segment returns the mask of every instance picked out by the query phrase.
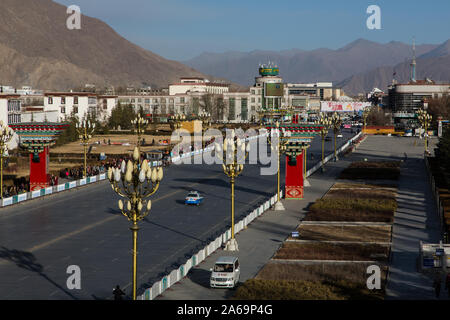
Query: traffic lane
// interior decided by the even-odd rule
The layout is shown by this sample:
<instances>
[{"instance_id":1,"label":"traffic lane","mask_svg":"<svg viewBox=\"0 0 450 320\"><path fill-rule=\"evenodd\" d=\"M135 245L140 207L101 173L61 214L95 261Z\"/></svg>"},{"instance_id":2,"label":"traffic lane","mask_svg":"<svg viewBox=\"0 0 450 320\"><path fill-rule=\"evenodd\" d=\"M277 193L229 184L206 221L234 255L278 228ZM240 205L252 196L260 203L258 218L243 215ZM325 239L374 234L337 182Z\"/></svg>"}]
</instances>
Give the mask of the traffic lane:
<instances>
[{"instance_id":1,"label":"traffic lane","mask_svg":"<svg viewBox=\"0 0 450 320\"><path fill-rule=\"evenodd\" d=\"M0 243L7 246L13 245L20 249L30 248L29 244L45 243L68 233L70 228L77 230L83 229L87 225L103 222L102 215L92 215L92 208L101 212L110 212L115 205L105 206L104 202L114 194L111 189L108 182L102 182L96 185L54 195L46 199L40 199L31 201L8 208L2 208L0 216ZM167 188L175 189L186 187L186 185L173 183L179 175L188 179L194 175L202 175L202 169L207 169L203 172L206 176L209 166L193 165L196 170L186 169L185 165L172 165L169 170L165 170L165 176L157 193L156 198L162 193L167 194ZM316 137L310 149L314 153L318 147L320 153L320 137ZM316 160L308 160L308 169L316 164ZM332 151L333 146L329 145L327 151ZM71 214L74 210L78 210L76 214ZM87 213L90 219L84 218ZM24 234L28 234L28 238L24 238ZM27 244L22 244L24 239ZM340 144L345 142L343 138ZM72 202L76 206L71 206Z\"/></svg>"},{"instance_id":2,"label":"traffic lane","mask_svg":"<svg viewBox=\"0 0 450 320\"><path fill-rule=\"evenodd\" d=\"M84 252L89 250L89 246L83 245L78 244L75 249L76 250L61 250L61 252L65 253L62 255L60 256L65 256L61 259L66 259L66 260L71 258L71 256L64 255L68 251L76 251L80 248L82 247L82 249L80 250L84 251ZM89 266L86 268L92 268L92 273L94 273L98 271L99 270L103 270L103 268L101 267ZM112 259L111 258L111 263L117 264L121 259L116 257ZM92 243L92 242L96 243L98 242L100 243L106 239L99 240L101 241L97 241L94 238L92 241L88 241ZM55 252L57 251L52 250L52 253L50 259L53 258L54 260ZM222 205L218 204L218 208L227 207L227 205L226 204ZM120 236L121 233L119 232L117 233L115 233L114 236L116 237ZM258 175L258 172L253 172L255 173L251 173L251 177L252 176ZM182 226L186 223L180 222L178 223ZM221 169L219 166L218 172L221 174ZM84 236L79 240L83 240L87 238ZM55 296L54 292L52 292L48 294ZM109 293L109 287L106 292L107 296ZM114 275L111 279L117 279ZM246 166L246 168L250 168L253 166ZM255 187L253 187L249 190L255 189ZM122 225L120 222L119 224L120 228ZM191 246L194 244L192 243L188 244ZM50 264L48 268L50 268L52 267ZM174 173L177 170L177 169L174 169ZM59 268L59 270L60 270L65 268ZM106 233L102 233L104 234L108 234L107 231ZM217 182L212 184L216 184L217 186ZM228 201L228 205L229 207L229 199ZM249 208L249 210L250 210L254 208ZM75 259L74 257L74 259L79 261L79 259ZM63 278L67 276L65 274ZM50 261L49 263L51 264L51 260L48 261ZM175 168L179 167L177 166L175 166ZM108 243L108 238L106 242ZM198 182L202 182L200 181L195 181ZM200 246L203 247L203 244ZM210 184L212 183L208 183L206 184ZM124 238L124 242L126 241ZM155 251L156 253L156 250L152 250ZM199 168L196 169L199 170ZM239 188L238 186L237 190ZM247 201L244 202L247 203ZM157 237L159 237L158 234ZM128 263L125 264L128 265ZM189 220L188 223L190 222Z\"/></svg>"},{"instance_id":3,"label":"traffic lane","mask_svg":"<svg viewBox=\"0 0 450 320\"><path fill-rule=\"evenodd\" d=\"M100 183L53 195L47 198L37 199L6 208L0 209L0 245L8 247L13 246L18 249L29 250L39 248L60 237L65 237L69 233L86 230L90 226L107 221L108 216L102 213L112 213L117 207L117 198L108 181L100 182ZM209 166L196 166L194 171L185 166L171 166L169 170L164 170L164 177L157 192L152 199L158 199L172 195L180 197L185 187L190 187L184 183L178 183L174 180L181 176L188 178L198 176L209 177Z\"/></svg>"},{"instance_id":4,"label":"traffic lane","mask_svg":"<svg viewBox=\"0 0 450 320\"><path fill-rule=\"evenodd\" d=\"M310 147L307 151L307 168L308 170L315 166L319 162L321 161L322 153L322 140L320 135L317 135L311 143ZM358 134L356 128L352 134L351 129L342 129L341 132L344 138L337 138L336 141L337 149L339 148L352 138ZM334 153L334 134L331 129L326 136L331 140L329 141L325 141L324 146L324 153L325 157L330 154ZM310 156L313 155L313 157Z\"/></svg>"},{"instance_id":5,"label":"traffic lane","mask_svg":"<svg viewBox=\"0 0 450 320\"><path fill-rule=\"evenodd\" d=\"M290 233L307 212L307 204L315 199L322 197L334 182L340 171L347 166L349 160L345 160L330 164L330 168L324 173L316 174L310 178L312 186L307 189L305 200L297 203L287 201L285 205L287 210L281 215L275 211L269 211L250 225L247 229L236 236L240 251L231 253L220 249L215 252L199 265L192 269L186 277L179 284L174 286L173 290L167 291L156 300L219 300L228 299L235 293L236 289L210 288L209 281L211 275L210 271L218 257L230 255L239 257L241 268L240 285L249 279L254 278L276 251Z\"/></svg>"},{"instance_id":6,"label":"traffic lane","mask_svg":"<svg viewBox=\"0 0 450 320\"><path fill-rule=\"evenodd\" d=\"M65 290L59 289L53 283L64 289L68 275L64 273L68 265L75 264L82 268L83 276L83 289L79 292L69 292L75 297L85 299L110 297L111 286L121 282L124 287L129 276L131 236L123 217L116 213L120 219L115 219L94 228L89 232L75 235L55 243L32 254L34 263L44 267L28 269L17 265L13 271L2 268L2 274L11 275L11 279L26 278L27 288L41 288L37 291L27 292L20 288L14 291L14 284L1 286L6 290L9 286L7 298L34 298L67 299L72 297ZM174 206L172 199L156 202L147 223L141 223L141 230L139 234L140 252L140 270L154 271L149 278L157 278L175 263L184 263L187 255L207 244L208 235L214 235L229 227L229 198L224 197L224 188L228 188L225 177L223 182L201 180L207 189L208 196L203 207L184 207L184 205ZM253 177L258 171L251 172L251 166L246 166L249 176L244 175L237 180L236 196L237 216L241 215L243 211L252 209L260 199L255 199L255 192L259 192L259 197L270 194L261 189L263 182L269 180L269 189L273 189L273 179ZM220 166L216 166L217 175L224 177ZM245 180L250 180L251 184L246 184ZM184 198L184 194L179 198L180 202ZM51 281L47 280L42 274L46 275ZM30 252L23 252L24 257ZM43 272L35 272L38 268ZM145 273L141 273L141 279Z\"/></svg>"}]
</instances>

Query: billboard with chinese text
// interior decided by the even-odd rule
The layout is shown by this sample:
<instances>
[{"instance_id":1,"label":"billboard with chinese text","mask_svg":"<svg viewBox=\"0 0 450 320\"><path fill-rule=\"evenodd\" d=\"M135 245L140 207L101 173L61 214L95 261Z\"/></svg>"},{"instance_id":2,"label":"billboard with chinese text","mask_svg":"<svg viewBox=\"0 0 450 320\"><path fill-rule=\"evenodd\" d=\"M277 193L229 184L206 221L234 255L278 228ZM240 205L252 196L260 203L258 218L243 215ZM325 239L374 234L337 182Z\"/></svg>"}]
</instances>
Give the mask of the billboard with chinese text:
<instances>
[{"instance_id":1,"label":"billboard with chinese text","mask_svg":"<svg viewBox=\"0 0 450 320\"><path fill-rule=\"evenodd\" d=\"M364 108L372 106L370 102L343 102L325 101L321 101L321 111L324 112L358 112L364 110Z\"/></svg>"}]
</instances>

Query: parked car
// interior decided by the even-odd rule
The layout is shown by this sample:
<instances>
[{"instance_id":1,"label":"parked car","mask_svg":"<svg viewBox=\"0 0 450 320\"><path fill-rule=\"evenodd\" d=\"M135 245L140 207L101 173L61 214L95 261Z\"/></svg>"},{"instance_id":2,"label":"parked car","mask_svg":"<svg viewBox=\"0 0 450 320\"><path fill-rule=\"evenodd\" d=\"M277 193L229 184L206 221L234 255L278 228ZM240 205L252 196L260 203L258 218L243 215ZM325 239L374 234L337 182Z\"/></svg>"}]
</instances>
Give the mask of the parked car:
<instances>
[{"instance_id":1,"label":"parked car","mask_svg":"<svg viewBox=\"0 0 450 320\"><path fill-rule=\"evenodd\" d=\"M186 197L185 200L185 205L189 205L190 204L199 206L202 203L204 198L202 197L198 191L190 191Z\"/></svg>"},{"instance_id":2,"label":"parked car","mask_svg":"<svg viewBox=\"0 0 450 320\"><path fill-rule=\"evenodd\" d=\"M239 281L240 275L240 268L239 261L237 257L227 256L219 257L215 263L214 268L209 270L212 271L210 279L210 286L213 288L234 288Z\"/></svg>"},{"instance_id":3,"label":"parked car","mask_svg":"<svg viewBox=\"0 0 450 320\"><path fill-rule=\"evenodd\" d=\"M338 138L343 138L343 135L342 134L338 134L337 137Z\"/></svg>"}]
</instances>

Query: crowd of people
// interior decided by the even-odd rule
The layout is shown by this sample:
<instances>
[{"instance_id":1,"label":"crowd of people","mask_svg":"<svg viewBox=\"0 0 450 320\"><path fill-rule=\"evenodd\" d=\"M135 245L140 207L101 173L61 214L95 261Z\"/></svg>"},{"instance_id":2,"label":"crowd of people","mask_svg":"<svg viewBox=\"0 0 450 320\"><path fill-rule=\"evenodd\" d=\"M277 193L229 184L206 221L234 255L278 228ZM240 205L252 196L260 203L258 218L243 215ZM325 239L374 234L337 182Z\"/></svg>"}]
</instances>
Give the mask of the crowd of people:
<instances>
[{"instance_id":1,"label":"crowd of people","mask_svg":"<svg viewBox=\"0 0 450 320\"><path fill-rule=\"evenodd\" d=\"M3 185L3 197L9 197L28 192L28 191L30 187L29 179L24 178L26 177L20 177L22 178L17 178L13 179L13 185Z\"/></svg>"},{"instance_id":2,"label":"crowd of people","mask_svg":"<svg viewBox=\"0 0 450 320\"><path fill-rule=\"evenodd\" d=\"M81 167L71 168L67 168L60 170L59 175L59 177L64 179L71 180L77 180L83 178L84 174L84 166L79 166ZM91 176L98 175L105 172L107 169L103 163L101 165L87 166L87 171L86 169L87 176Z\"/></svg>"}]
</instances>

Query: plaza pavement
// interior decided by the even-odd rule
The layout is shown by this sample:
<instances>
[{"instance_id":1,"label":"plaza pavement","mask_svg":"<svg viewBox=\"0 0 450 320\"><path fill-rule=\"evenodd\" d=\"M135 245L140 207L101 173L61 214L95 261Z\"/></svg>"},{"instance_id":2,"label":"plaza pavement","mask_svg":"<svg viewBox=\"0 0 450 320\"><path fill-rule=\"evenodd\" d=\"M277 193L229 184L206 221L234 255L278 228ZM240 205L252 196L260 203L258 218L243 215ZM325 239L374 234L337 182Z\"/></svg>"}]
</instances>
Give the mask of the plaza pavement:
<instances>
[{"instance_id":1,"label":"plaza pavement","mask_svg":"<svg viewBox=\"0 0 450 320\"><path fill-rule=\"evenodd\" d=\"M327 163L325 173L318 171L308 178L312 186L305 189L305 197L303 201L283 200L286 211L280 212L269 210L236 236L240 251L233 254L219 249L198 266L192 269L186 277L159 296L157 300L217 300L226 299L234 294L235 289L213 289L209 287L210 270L219 256L234 255L240 258L241 271L240 284L254 277L275 253L290 233L296 229L306 212L307 207L317 199L323 196L335 182L339 173L353 161L364 160L404 160L406 155L407 159L402 165L398 196L399 207L395 215L392 243L392 262L388 279L386 299L433 299L432 281L418 272L415 264L419 253L419 241L436 242L440 237L437 215L427 179L423 158L423 146L417 138L378 136L369 136L355 152L337 162ZM430 143L435 146L436 139Z\"/></svg>"}]
</instances>

